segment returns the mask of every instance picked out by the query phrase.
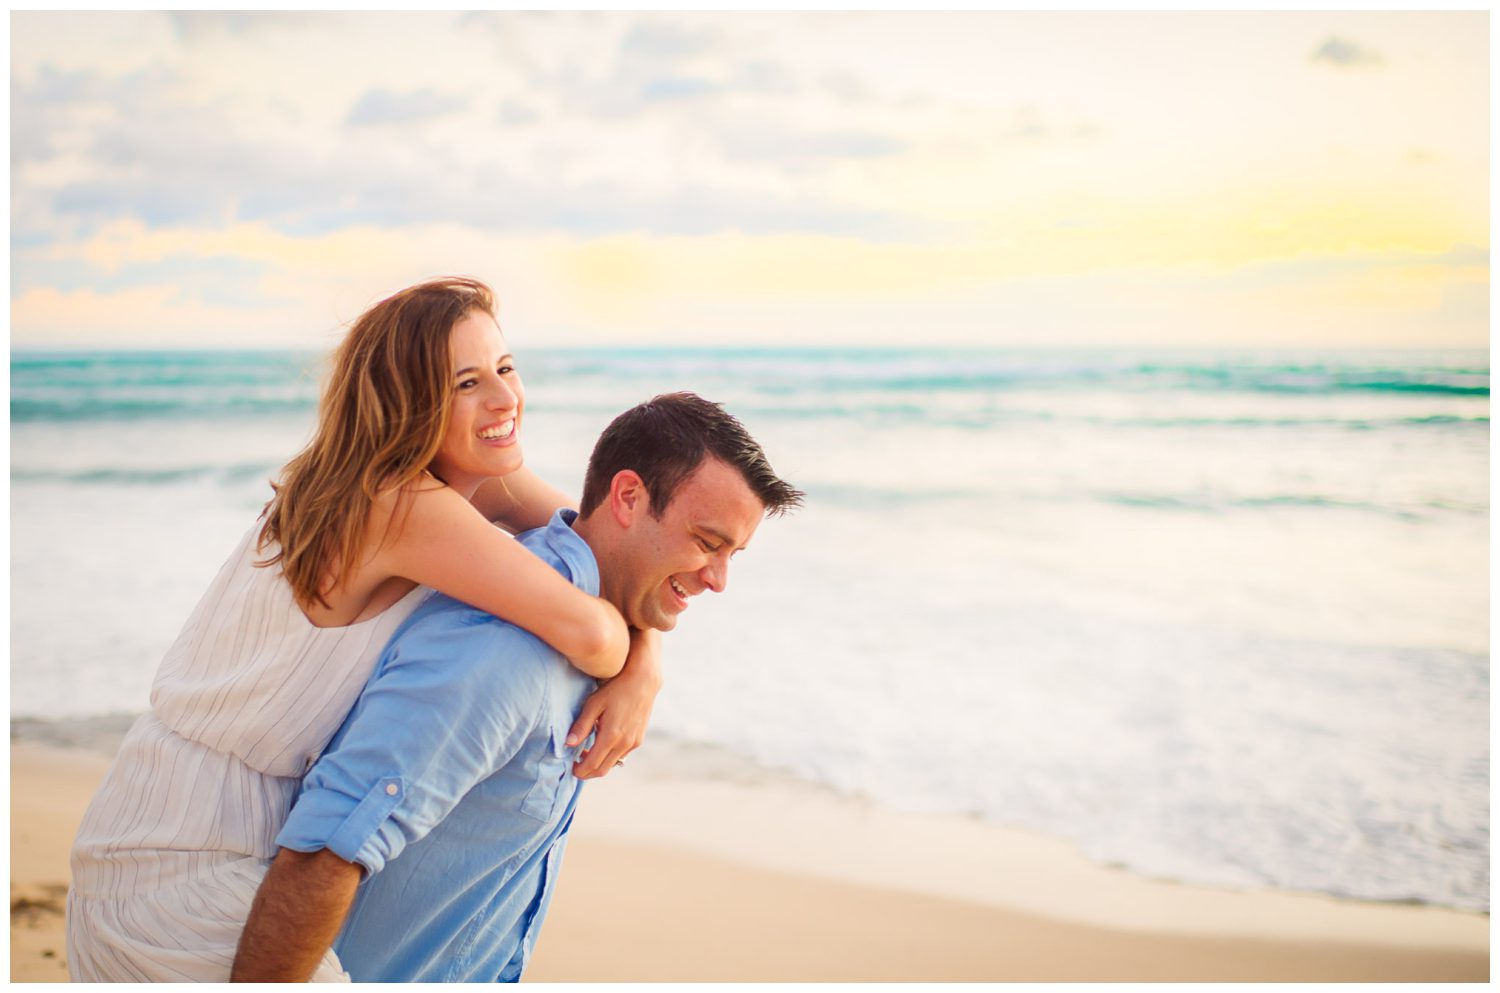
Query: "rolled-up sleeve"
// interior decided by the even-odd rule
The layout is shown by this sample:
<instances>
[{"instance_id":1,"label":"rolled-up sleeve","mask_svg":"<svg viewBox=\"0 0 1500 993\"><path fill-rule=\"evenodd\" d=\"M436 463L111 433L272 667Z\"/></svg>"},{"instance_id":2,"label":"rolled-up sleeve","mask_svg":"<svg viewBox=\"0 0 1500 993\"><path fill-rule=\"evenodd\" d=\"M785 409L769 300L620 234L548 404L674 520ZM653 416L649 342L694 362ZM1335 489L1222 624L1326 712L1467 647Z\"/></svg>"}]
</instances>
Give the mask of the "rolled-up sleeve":
<instances>
[{"instance_id":1,"label":"rolled-up sleeve","mask_svg":"<svg viewBox=\"0 0 1500 993\"><path fill-rule=\"evenodd\" d=\"M548 667L559 661L527 633L468 611L446 610L419 617L390 643L352 712L310 772L276 841L280 847L306 852L326 849L374 874L443 819L471 788L512 759L548 710Z\"/></svg>"}]
</instances>

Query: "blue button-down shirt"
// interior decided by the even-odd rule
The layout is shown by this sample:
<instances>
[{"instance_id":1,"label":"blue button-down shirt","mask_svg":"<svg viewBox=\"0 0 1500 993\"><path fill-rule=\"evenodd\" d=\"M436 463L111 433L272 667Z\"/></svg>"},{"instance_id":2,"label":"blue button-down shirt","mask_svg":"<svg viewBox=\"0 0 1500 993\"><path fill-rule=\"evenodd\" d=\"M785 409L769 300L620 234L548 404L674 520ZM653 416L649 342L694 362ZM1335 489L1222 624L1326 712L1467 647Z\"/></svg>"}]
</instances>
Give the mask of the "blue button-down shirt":
<instances>
[{"instance_id":1,"label":"blue button-down shirt","mask_svg":"<svg viewBox=\"0 0 1500 993\"><path fill-rule=\"evenodd\" d=\"M566 734L595 683L533 634L445 596L433 595L398 628L352 712L308 775L277 844L298 851L328 850L367 869L349 916L334 948L355 981L517 981L529 958L552 891L581 784L570 772L578 750L565 747ZM587 544L571 529L573 511L560 511L547 526L521 535L522 543L585 592L598 594L597 562Z\"/></svg>"}]
</instances>

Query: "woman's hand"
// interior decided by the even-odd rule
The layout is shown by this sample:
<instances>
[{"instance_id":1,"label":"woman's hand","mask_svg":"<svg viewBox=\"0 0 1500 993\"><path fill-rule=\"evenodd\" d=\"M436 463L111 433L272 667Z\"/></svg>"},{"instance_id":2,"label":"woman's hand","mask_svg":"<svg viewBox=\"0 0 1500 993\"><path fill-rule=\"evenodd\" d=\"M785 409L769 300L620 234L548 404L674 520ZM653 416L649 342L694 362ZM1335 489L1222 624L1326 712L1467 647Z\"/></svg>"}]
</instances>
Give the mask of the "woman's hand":
<instances>
[{"instance_id":1,"label":"woman's hand","mask_svg":"<svg viewBox=\"0 0 1500 993\"><path fill-rule=\"evenodd\" d=\"M591 730L595 730L595 741L574 766L574 775L580 779L598 778L605 775L642 743L656 697L662 684L659 631L649 630L631 630L630 651L624 668L618 676L606 681L585 703L567 738L567 745L573 746L586 739Z\"/></svg>"}]
</instances>

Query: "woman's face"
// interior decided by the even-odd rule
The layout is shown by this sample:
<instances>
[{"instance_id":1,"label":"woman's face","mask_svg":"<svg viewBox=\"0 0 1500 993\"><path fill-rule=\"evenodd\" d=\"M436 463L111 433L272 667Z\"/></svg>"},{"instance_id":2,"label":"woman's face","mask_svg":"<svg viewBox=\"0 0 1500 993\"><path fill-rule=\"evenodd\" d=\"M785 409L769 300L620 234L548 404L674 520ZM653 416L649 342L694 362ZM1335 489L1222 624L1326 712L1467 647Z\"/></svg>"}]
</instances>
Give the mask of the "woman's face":
<instances>
[{"instance_id":1,"label":"woman's face","mask_svg":"<svg viewBox=\"0 0 1500 993\"><path fill-rule=\"evenodd\" d=\"M523 465L520 430L524 405L524 388L504 339L493 317L482 311L473 311L456 323L450 334L449 352L453 371L454 393L447 432L430 469L444 481L468 498L487 479L511 473Z\"/></svg>"}]
</instances>

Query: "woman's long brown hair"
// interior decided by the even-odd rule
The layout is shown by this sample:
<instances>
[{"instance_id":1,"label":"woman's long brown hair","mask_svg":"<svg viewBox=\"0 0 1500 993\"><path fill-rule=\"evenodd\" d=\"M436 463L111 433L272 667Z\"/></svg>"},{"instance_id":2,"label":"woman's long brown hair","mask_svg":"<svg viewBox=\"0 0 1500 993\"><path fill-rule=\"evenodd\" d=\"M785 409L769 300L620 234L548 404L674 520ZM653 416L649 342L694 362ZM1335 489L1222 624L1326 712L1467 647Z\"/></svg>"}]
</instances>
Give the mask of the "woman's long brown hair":
<instances>
[{"instance_id":1,"label":"woman's long brown hair","mask_svg":"<svg viewBox=\"0 0 1500 993\"><path fill-rule=\"evenodd\" d=\"M402 487L418 478L438 452L447 429L454 386L449 347L451 328L468 313L477 309L494 316L494 295L484 283L463 276L433 280L404 290L372 306L356 321L335 353L331 375L321 399L317 432L310 444L284 467L264 512L257 548L261 553L274 541L280 548L259 566L279 565L296 598L304 608L316 603L329 607L324 595L338 585L361 560L369 517L376 495L392 486Z\"/></svg>"}]
</instances>

